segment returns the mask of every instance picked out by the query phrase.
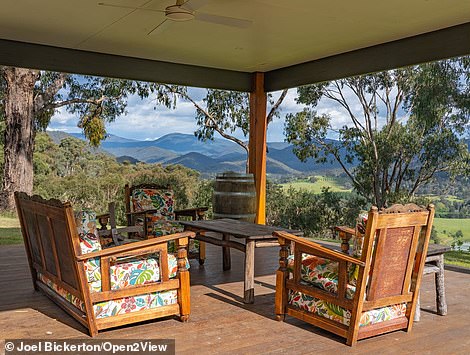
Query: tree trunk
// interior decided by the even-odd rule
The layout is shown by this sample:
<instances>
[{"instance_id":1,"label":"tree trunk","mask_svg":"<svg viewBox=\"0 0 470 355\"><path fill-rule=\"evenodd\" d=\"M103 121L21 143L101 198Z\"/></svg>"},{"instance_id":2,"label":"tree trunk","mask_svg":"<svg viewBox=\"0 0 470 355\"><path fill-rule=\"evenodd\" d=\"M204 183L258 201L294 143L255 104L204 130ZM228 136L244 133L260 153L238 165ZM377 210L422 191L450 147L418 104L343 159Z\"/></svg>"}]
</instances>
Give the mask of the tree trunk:
<instances>
[{"instance_id":1,"label":"tree trunk","mask_svg":"<svg viewBox=\"0 0 470 355\"><path fill-rule=\"evenodd\" d=\"M5 121L6 125L5 134L4 157L4 174L2 190L0 193L0 211L10 210L14 210L15 206L14 199L14 191L23 191L31 195L33 188L33 155L35 131L34 126L34 86L40 72L34 70L8 67L3 69L3 74L6 84L6 89L4 101Z\"/></svg>"}]
</instances>

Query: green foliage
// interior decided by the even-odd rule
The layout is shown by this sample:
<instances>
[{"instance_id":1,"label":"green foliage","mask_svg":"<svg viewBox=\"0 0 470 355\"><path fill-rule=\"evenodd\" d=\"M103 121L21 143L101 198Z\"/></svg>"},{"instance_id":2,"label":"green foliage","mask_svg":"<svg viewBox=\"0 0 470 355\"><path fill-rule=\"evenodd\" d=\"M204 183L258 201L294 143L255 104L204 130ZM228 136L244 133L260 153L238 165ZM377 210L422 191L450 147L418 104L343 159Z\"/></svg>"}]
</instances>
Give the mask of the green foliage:
<instances>
[{"instance_id":1,"label":"green foliage","mask_svg":"<svg viewBox=\"0 0 470 355\"><path fill-rule=\"evenodd\" d=\"M281 187L281 185L274 184L268 181L267 188L267 223L273 225L277 225L294 229L299 229L303 231L306 236L320 238L331 238L333 235L333 227L337 225L354 225L356 219L360 211L366 207L364 199L351 194L343 194L332 192L326 187L320 195L306 190L290 188L286 190Z\"/></svg>"},{"instance_id":2,"label":"green foliage","mask_svg":"<svg viewBox=\"0 0 470 355\"><path fill-rule=\"evenodd\" d=\"M449 235L452 239L451 247L460 251L463 244L463 234L461 230L458 230L457 232L449 234Z\"/></svg>"},{"instance_id":3,"label":"green foliage","mask_svg":"<svg viewBox=\"0 0 470 355\"><path fill-rule=\"evenodd\" d=\"M206 211L205 215L207 219L213 219L213 208L212 201L213 193L215 186L215 180L200 180L197 188L196 193L194 200L194 206L208 207L208 211Z\"/></svg>"},{"instance_id":4,"label":"green foliage","mask_svg":"<svg viewBox=\"0 0 470 355\"><path fill-rule=\"evenodd\" d=\"M183 208L194 205L198 183L199 173L181 166L166 166L140 163L135 165L117 163L115 159L90 147L86 142L73 138L64 138L59 145L54 144L48 135L40 132L37 137L34 158L35 175L34 180L34 192L46 198L57 198L63 201L67 200L71 202L75 208L90 208L99 213L107 212L109 202L116 202L117 219L120 224L125 223L124 188L125 183L134 184L153 182L163 186L171 185L175 192L176 208Z\"/></svg>"},{"instance_id":5,"label":"green foliage","mask_svg":"<svg viewBox=\"0 0 470 355\"><path fill-rule=\"evenodd\" d=\"M442 242L440 237L434 225L432 227L430 238L431 241L436 244L441 244Z\"/></svg>"},{"instance_id":6,"label":"green foliage","mask_svg":"<svg viewBox=\"0 0 470 355\"><path fill-rule=\"evenodd\" d=\"M198 109L196 113L196 117L198 129L195 133L196 137L201 140L213 139L216 129L220 129L227 132L234 133L237 128L242 130L245 137L248 133L249 127L249 93L212 89L208 89L205 97L203 101L207 107L205 111ZM213 120L208 119L208 113Z\"/></svg>"},{"instance_id":7,"label":"green foliage","mask_svg":"<svg viewBox=\"0 0 470 355\"><path fill-rule=\"evenodd\" d=\"M467 145L461 137L469 129L470 93L469 57L465 57L379 73L360 76L298 88L298 102L307 106L301 112L287 115L285 130L288 141L294 144L296 155L303 160L313 156L320 163L332 158L340 163L358 193L380 207L399 200L410 200L419 189L433 180L438 172L445 172L453 176L470 174L470 156ZM321 100L331 100L344 110L351 122L338 129L332 126L332 118L324 114L319 114L314 110ZM339 144L327 138L333 130L338 133ZM401 118L400 108L405 111L406 118ZM355 168L349 167L352 162L356 163Z\"/></svg>"}]
</instances>

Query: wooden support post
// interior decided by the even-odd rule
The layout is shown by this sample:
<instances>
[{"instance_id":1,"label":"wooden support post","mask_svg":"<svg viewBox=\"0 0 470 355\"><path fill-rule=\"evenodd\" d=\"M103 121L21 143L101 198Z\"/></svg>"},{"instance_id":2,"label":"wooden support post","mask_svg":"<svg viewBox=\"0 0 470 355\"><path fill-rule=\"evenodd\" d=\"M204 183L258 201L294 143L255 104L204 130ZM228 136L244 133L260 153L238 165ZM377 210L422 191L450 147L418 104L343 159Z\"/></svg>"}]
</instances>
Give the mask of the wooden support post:
<instances>
[{"instance_id":1,"label":"wooden support post","mask_svg":"<svg viewBox=\"0 0 470 355\"><path fill-rule=\"evenodd\" d=\"M254 74L254 82L253 89L250 94L250 113L249 158L249 172L254 174L257 196L257 212L255 222L259 224L265 224L266 184L266 146L267 124L267 118L266 114L267 106L267 96L264 87L264 74L259 72Z\"/></svg>"}]
</instances>

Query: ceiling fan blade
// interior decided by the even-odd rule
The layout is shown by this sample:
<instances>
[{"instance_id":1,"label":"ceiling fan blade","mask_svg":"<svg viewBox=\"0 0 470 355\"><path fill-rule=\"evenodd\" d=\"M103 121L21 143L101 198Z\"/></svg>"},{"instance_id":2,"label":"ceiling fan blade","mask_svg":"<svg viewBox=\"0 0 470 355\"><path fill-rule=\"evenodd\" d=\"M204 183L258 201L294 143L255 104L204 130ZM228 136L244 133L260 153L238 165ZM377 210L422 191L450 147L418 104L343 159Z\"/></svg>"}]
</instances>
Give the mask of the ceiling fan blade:
<instances>
[{"instance_id":1,"label":"ceiling fan blade","mask_svg":"<svg viewBox=\"0 0 470 355\"><path fill-rule=\"evenodd\" d=\"M148 35L162 33L169 28L169 27L172 22L171 20L166 19L164 20L150 31L146 34Z\"/></svg>"},{"instance_id":2,"label":"ceiling fan blade","mask_svg":"<svg viewBox=\"0 0 470 355\"><path fill-rule=\"evenodd\" d=\"M205 22L218 24L231 27L235 27L244 29L253 25L253 21L244 19L241 19L223 16L207 14L198 12L194 15L196 20Z\"/></svg>"},{"instance_id":3,"label":"ceiling fan blade","mask_svg":"<svg viewBox=\"0 0 470 355\"><path fill-rule=\"evenodd\" d=\"M120 5L108 3L101 2L97 4L100 6L109 7L126 9L135 10L151 11L154 12L165 13L165 10L161 10L148 8L142 7L136 7ZM143 5L144 6L151 2L150 0Z\"/></svg>"}]
</instances>

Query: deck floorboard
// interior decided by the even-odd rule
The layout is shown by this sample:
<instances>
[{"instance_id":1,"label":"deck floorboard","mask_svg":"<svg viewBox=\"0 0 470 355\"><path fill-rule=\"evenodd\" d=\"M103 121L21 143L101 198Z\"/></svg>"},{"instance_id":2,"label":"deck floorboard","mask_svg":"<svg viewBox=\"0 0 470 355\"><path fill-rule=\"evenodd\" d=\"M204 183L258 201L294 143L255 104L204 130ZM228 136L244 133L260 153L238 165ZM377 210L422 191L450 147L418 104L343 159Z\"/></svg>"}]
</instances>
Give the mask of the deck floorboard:
<instances>
[{"instance_id":1,"label":"deck floorboard","mask_svg":"<svg viewBox=\"0 0 470 355\"><path fill-rule=\"evenodd\" d=\"M243 253L232 250L232 270L223 272L221 248L208 245L206 265L200 267L196 261L191 260L191 314L189 323L182 323L171 317L108 330L99 333L96 339L147 339L174 338L177 334L176 347L178 354L192 354L196 351L205 354L228 353L246 353L329 354L333 353L398 354L414 353L425 354L470 354L470 275L451 271L445 271L448 308L448 316L437 316L436 311L433 274L424 276L421 294L421 321L415 324L411 334L400 331L359 341L355 348L347 347L342 339L327 332L296 319L289 317L282 323L275 321L273 313L274 301L275 270L277 266L278 250L274 248L256 249L255 268L255 304L243 304ZM0 354L3 350L3 339L21 338L62 339L89 338L85 329L40 292L35 292L32 286L24 246L1 246L0 252Z\"/></svg>"}]
</instances>

